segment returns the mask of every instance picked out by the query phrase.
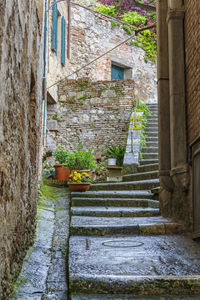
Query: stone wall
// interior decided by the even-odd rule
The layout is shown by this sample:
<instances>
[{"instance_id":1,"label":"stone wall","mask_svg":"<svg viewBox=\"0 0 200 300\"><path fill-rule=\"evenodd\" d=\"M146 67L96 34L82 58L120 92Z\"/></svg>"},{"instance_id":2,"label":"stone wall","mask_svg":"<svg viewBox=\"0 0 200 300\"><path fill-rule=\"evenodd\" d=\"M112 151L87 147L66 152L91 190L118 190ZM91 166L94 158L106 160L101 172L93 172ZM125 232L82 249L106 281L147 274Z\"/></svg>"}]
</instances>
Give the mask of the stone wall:
<instances>
[{"instance_id":1,"label":"stone wall","mask_svg":"<svg viewBox=\"0 0 200 300\"><path fill-rule=\"evenodd\" d=\"M112 23L109 18L91 12L78 6L72 5L71 16L71 36L70 59L66 59L65 67L61 65L59 49L57 54L51 50L52 40L52 12L49 13L48 30L48 86L50 86L62 77L68 76L73 72L117 45L129 37L123 28L123 25L112 27ZM157 102L156 66L149 62L145 62L145 52L141 49L135 46L131 46L129 42L122 44L122 45L95 62L68 79L79 79L87 76L91 81L107 80L111 80L111 62L125 68L125 78L135 80L135 96L146 102ZM67 24L67 5L64 1L63 3L58 3L58 7L60 14L64 16ZM48 90L49 94L57 101L57 86L55 85ZM68 44L66 35L66 54ZM60 41L58 41L58 47L60 45Z\"/></svg>"},{"instance_id":2,"label":"stone wall","mask_svg":"<svg viewBox=\"0 0 200 300\"><path fill-rule=\"evenodd\" d=\"M8 299L12 281L17 275L19 271L27 248L30 244L33 237L38 189L38 183L39 145L41 129L41 94L42 72L42 48L41 33L42 27L39 21L43 7L42 1L38 2L36 8L36 2L32 0L23 1L11 0L1 0L0 7L0 117L0 229L0 299Z\"/></svg>"},{"instance_id":3,"label":"stone wall","mask_svg":"<svg viewBox=\"0 0 200 300\"><path fill-rule=\"evenodd\" d=\"M200 67L199 63L200 51L200 42L196 42L200 40L199 21L200 8L200 4L199 0L189 0L185 2L185 41L186 63L186 83L187 101L188 135L188 144L192 143L196 138L200 136Z\"/></svg>"},{"instance_id":4,"label":"stone wall","mask_svg":"<svg viewBox=\"0 0 200 300\"><path fill-rule=\"evenodd\" d=\"M115 144L116 145L126 145L126 139L128 131L129 122L133 101L134 84L132 80L106 81L91 82L86 79L83 79L78 81L70 80L60 83L58 96L59 100L57 104L48 106L48 121L47 126L49 131L47 141L47 148L54 150L58 146L65 146L72 151L77 149L78 142L81 141L86 149L90 147L99 155L104 151L107 145Z\"/></svg>"}]
</instances>

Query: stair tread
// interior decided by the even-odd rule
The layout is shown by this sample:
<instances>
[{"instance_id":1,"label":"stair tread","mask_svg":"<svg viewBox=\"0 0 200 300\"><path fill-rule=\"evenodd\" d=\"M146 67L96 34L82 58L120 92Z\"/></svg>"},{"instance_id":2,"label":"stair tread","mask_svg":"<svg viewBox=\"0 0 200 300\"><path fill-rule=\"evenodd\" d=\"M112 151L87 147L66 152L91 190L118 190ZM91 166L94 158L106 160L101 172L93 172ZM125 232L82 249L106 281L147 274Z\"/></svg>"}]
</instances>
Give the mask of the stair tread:
<instances>
[{"instance_id":1,"label":"stair tread","mask_svg":"<svg viewBox=\"0 0 200 300\"><path fill-rule=\"evenodd\" d=\"M106 227L119 226L119 227L123 226L127 227L140 225L154 225L170 223L172 221L169 219L163 218L162 216L144 217L132 217L134 218L126 217L111 217L113 218L107 217L100 217L76 216L72 216L71 221L71 226L74 227L78 226L79 227L96 227L94 226Z\"/></svg>"},{"instance_id":2,"label":"stair tread","mask_svg":"<svg viewBox=\"0 0 200 300\"><path fill-rule=\"evenodd\" d=\"M122 186L128 184L133 184L137 183L135 184L151 183L159 183L159 179L147 179L147 180L131 181L125 182L109 183L100 183L92 184L91 187L100 186L119 186L117 185Z\"/></svg>"},{"instance_id":3,"label":"stair tread","mask_svg":"<svg viewBox=\"0 0 200 300\"><path fill-rule=\"evenodd\" d=\"M150 211L154 212L159 211L159 208L145 207L122 207L110 206L106 207L98 206L90 206L84 207L80 206L73 206L72 209L72 211L91 211L117 211L127 211L131 212Z\"/></svg>"}]
</instances>

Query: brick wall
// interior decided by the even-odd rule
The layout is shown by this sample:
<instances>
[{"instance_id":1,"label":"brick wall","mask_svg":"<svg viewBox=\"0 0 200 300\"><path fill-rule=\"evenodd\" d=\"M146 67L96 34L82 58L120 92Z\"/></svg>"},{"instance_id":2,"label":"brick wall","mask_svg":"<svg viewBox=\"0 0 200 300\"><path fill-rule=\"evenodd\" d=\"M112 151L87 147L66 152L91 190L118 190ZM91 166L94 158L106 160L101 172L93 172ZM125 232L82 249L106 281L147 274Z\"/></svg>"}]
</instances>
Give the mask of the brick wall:
<instances>
[{"instance_id":1,"label":"brick wall","mask_svg":"<svg viewBox=\"0 0 200 300\"><path fill-rule=\"evenodd\" d=\"M185 7L186 11L185 16L185 34L186 68L186 84L187 92L186 90L187 104L187 116L188 138L188 142L189 144L197 138L200 134L200 25L199 21L200 11L200 0L185 0Z\"/></svg>"},{"instance_id":2,"label":"brick wall","mask_svg":"<svg viewBox=\"0 0 200 300\"><path fill-rule=\"evenodd\" d=\"M128 132L129 120L132 109L133 99L134 83L132 80L106 81L90 82L86 79L77 81L71 80L60 83L58 96L59 100L58 105L50 105L48 108L48 123L47 125L49 132L47 140L47 146L53 150L58 146L64 145L71 150L76 150L79 140L83 143L86 148L91 147L96 153L105 151L106 145L116 144L114 145L126 145L126 137Z\"/></svg>"},{"instance_id":3,"label":"brick wall","mask_svg":"<svg viewBox=\"0 0 200 300\"><path fill-rule=\"evenodd\" d=\"M40 8L40 14L37 12L35 1L21 1L14 0L10 1L6 0L1 0L0 7L0 300L9 299L9 293L13 283L12 281L17 275L19 271L28 246L32 243L37 202L38 186L39 147L41 128L41 112L42 54L41 28L38 17L41 13L41 5Z\"/></svg>"}]
</instances>

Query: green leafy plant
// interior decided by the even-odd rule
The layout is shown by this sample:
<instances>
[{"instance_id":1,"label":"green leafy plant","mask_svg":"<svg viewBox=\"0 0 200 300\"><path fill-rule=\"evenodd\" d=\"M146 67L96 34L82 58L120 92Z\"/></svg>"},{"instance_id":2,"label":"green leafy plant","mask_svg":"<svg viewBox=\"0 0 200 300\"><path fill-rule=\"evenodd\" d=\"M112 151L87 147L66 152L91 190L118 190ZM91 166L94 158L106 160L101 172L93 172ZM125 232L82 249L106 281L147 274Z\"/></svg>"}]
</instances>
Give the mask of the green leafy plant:
<instances>
[{"instance_id":1,"label":"green leafy plant","mask_svg":"<svg viewBox=\"0 0 200 300\"><path fill-rule=\"evenodd\" d=\"M123 25L123 29L125 30L128 35L132 35L132 31L128 25Z\"/></svg>"},{"instance_id":2,"label":"green leafy plant","mask_svg":"<svg viewBox=\"0 0 200 300\"><path fill-rule=\"evenodd\" d=\"M63 147L59 147L58 150L53 153L54 158L55 156L56 162L59 162L57 163L62 164L66 165L67 163L67 161L69 154L68 150Z\"/></svg>"},{"instance_id":3,"label":"green leafy plant","mask_svg":"<svg viewBox=\"0 0 200 300\"><path fill-rule=\"evenodd\" d=\"M120 146L111 145L106 147L106 152L105 150L104 155L108 158L116 158L116 162L117 166L122 166L123 164L123 160L126 149L126 147L124 146L118 145Z\"/></svg>"},{"instance_id":4,"label":"green leafy plant","mask_svg":"<svg viewBox=\"0 0 200 300\"><path fill-rule=\"evenodd\" d=\"M100 5L97 5L94 9L99 12L109 16L113 16L113 17L117 15L115 6L107 6L102 4L98 4Z\"/></svg>"},{"instance_id":5,"label":"green leafy plant","mask_svg":"<svg viewBox=\"0 0 200 300\"><path fill-rule=\"evenodd\" d=\"M146 53L146 61L150 60L154 63L156 61L157 53L157 41L156 34L151 32L150 30L144 30L142 33L138 34L137 39L137 41L131 41L130 44L131 45L137 46L144 50Z\"/></svg>"},{"instance_id":6,"label":"green leafy plant","mask_svg":"<svg viewBox=\"0 0 200 300\"><path fill-rule=\"evenodd\" d=\"M92 153L90 148L88 151L83 151L79 150L73 153L69 153L68 157L67 158L67 165L70 169L71 170L83 170L87 169L91 170L96 168L96 162L95 157Z\"/></svg>"},{"instance_id":7,"label":"green leafy plant","mask_svg":"<svg viewBox=\"0 0 200 300\"><path fill-rule=\"evenodd\" d=\"M122 15L121 19L123 22L137 26L141 24L147 23L146 22L146 18L143 16L134 11L131 11L127 13L123 15Z\"/></svg>"},{"instance_id":8,"label":"green leafy plant","mask_svg":"<svg viewBox=\"0 0 200 300\"><path fill-rule=\"evenodd\" d=\"M111 20L111 26L112 28L117 27L121 26L120 25L120 23L114 20Z\"/></svg>"}]
</instances>

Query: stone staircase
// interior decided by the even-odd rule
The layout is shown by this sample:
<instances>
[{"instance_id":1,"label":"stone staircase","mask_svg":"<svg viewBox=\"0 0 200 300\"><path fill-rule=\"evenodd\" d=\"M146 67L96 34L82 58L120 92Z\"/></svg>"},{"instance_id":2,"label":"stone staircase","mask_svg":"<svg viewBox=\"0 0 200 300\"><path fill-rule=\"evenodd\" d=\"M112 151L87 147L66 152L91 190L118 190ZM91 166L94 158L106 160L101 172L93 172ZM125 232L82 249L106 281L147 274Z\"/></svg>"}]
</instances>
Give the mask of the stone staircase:
<instances>
[{"instance_id":1,"label":"stone staircase","mask_svg":"<svg viewBox=\"0 0 200 300\"><path fill-rule=\"evenodd\" d=\"M180 270L176 271L176 260L171 259L176 248L183 242L167 235L181 233L182 227L160 216L159 205L155 191L159 189L158 168L158 116L157 105L152 104L148 106L153 114L148 119L146 128L147 140L146 146L142 150L142 158L136 174L123 175L123 182L93 184L88 192L82 193L71 193L71 216L69 250L69 283L71 294L71 299L127 299L124 294L145 295L158 295L178 293L182 293L183 286L189 285L189 289L199 290L200 277L196 277L196 281L176 276L177 274L181 276L185 274L184 266L185 262L181 262ZM198 271L191 267L190 273L198 274ZM156 299L148 296L141 299ZM120 298L112 294L123 294ZM110 298L106 298L104 294L110 294ZM193 260L186 265L193 265ZM178 250L184 252L185 250Z\"/></svg>"},{"instance_id":2,"label":"stone staircase","mask_svg":"<svg viewBox=\"0 0 200 300\"><path fill-rule=\"evenodd\" d=\"M148 123L146 127L147 142L147 146L142 149L142 159L137 173L123 176L123 182L111 183L105 183L93 184L88 192L84 193L72 193L71 208L72 219L71 222L71 234L76 235L86 234L91 235L96 234L100 235L111 234L121 234L121 233L130 235L134 233L141 234L147 233L156 234L157 232L161 233L162 229L165 234L169 221L159 216L159 202L154 199L154 193L150 192L154 189L159 187L158 172L158 126L157 105L148 106L153 114L148 117Z\"/></svg>"}]
</instances>

